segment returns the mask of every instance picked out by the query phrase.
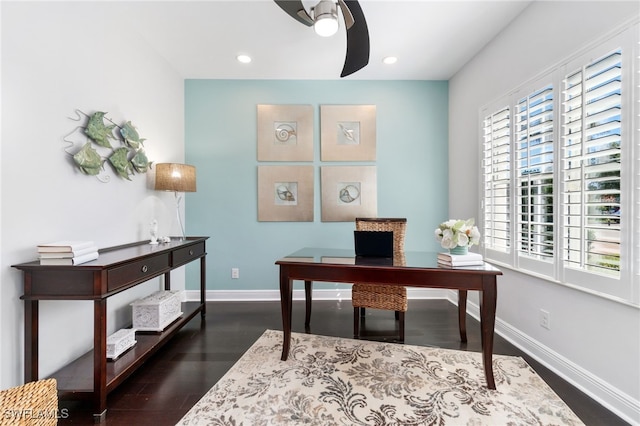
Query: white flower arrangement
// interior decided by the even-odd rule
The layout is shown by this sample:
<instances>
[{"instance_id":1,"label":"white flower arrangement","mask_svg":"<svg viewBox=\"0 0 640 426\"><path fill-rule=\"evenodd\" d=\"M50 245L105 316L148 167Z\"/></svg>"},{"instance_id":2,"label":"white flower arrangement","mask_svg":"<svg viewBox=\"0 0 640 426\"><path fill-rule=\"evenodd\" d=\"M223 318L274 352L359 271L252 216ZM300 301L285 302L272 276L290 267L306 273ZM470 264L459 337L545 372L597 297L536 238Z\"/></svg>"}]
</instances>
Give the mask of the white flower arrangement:
<instances>
[{"instance_id":1,"label":"white flower arrangement","mask_svg":"<svg viewBox=\"0 0 640 426\"><path fill-rule=\"evenodd\" d=\"M452 249L458 246L465 247L469 247L475 244L479 244L481 235L478 229L474 224L474 219L463 220L451 219L440 224L439 227L435 229L435 237L444 249Z\"/></svg>"}]
</instances>

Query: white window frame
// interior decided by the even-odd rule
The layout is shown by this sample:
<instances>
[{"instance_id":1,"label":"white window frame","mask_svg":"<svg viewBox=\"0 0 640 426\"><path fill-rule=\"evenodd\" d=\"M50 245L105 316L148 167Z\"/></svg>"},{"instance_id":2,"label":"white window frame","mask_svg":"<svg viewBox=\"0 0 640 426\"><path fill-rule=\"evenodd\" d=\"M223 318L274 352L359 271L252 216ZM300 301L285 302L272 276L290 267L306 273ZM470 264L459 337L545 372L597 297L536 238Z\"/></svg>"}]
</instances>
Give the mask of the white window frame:
<instances>
[{"instance_id":1,"label":"white window frame","mask_svg":"<svg viewBox=\"0 0 640 426\"><path fill-rule=\"evenodd\" d=\"M640 306L640 104L640 47L638 37L639 24L635 22L598 41L506 95L481 108L479 112L479 139L481 146L481 159L484 159L484 132L483 123L486 117L507 106L510 110L511 121L510 240L510 247L506 252L494 250L482 242L480 250L488 261L551 281L635 306ZM622 116L621 197L622 206L620 276L616 278L586 271L565 268L561 257L562 249L562 168L561 164L563 80L568 74L616 50L622 48ZM517 243L518 232L517 225L518 206L517 171L516 118L518 101L548 84L553 86L553 101L554 127L553 131L555 167L553 175L554 189L554 236L555 252L552 260L541 260L519 255ZM485 224L484 209L484 183L485 177L483 168L480 180L482 184L479 226Z\"/></svg>"},{"instance_id":2,"label":"white window frame","mask_svg":"<svg viewBox=\"0 0 640 426\"><path fill-rule=\"evenodd\" d=\"M521 252L517 243L519 236L520 230L518 226L520 222L519 202L521 194L518 192L514 194L512 206L514 214L513 221L514 256L514 262L519 269L547 276L553 276L557 253L554 257L544 260L532 258ZM557 136L556 129L558 121L558 111L557 88L552 74L541 78L523 86L517 91L513 93L512 98L515 109L523 98L528 98L534 93L538 92L544 87L550 86L553 93L553 116L552 121L554 126L553 130L554 150L554 157L557 157ZM519 191L518 178L519 168L517 154L517 142L518 130L514 128L514 149L512 173L512 178L514 191ZM553 202L554 230L554 241L556 241L557 216L558 206L556 195ZM555 189L558 177L558 169L556 166L552 175ZM514 119L514 127L518 124ZM554 161L556 165L558 161Z\"/></svg>"},{"instance_id":3,"label":"white window frame","mask_svg":"<svg viewBox=\"0 0 640 426\"><path fill-rule=\"evenodd\" d=\"M491 121L492 132L494 131L493 126L493 120L496 116L504 116L506 111L506 118L502 117L501 120L509 120L509 127L500 127L497 137L501 139L504 137L503 133L508 131L508 137L512 138L513 114L513 110L506 101L502 104L492 105L481 110L480 124L487 120ZM485 155L484 142L485 144L485 130L483 125L480 130L481 132L480 138L482 145L481 154L482 158L481 162L483 170L481 182L482 187L481 192L481 202L484 202L484 195L486 190L484 179L484 168L489 167L494 170L496 159L494 158L502 156L502 152L497 154L494 152L494 147L492 142L492 151L489 156ZM512 242L502 250L490 248L485 248L492 253L490 258L506 263L510 262L513 249ZM488 209L496 209L495 204L485 210L484 203L481 208L482 213L481 223L477 224L483 231L483 236L487 234L484 228L487 222L491 222L493 228L496 218L484 216ZM513 238L512 213L507 231L511 239ZM509 179L509 186L508 190L511 191L512 187L511 179ZM508 163L510 174L512 167L512 161ZM495 188L494 184L490 184L492 193ZM503 162L499 164L505 165Z\"/></svg>"},{"instance_id":4,"label":"white window frame","mask_svg":"<svg viewBox=\"0 0 640 426\"><path fill-rule=\"evenodd\" d=\"M632 235L632 217L627 207L632 204L633 192L629 182L633 179L624 179L625 176L630 177L633 170L632 157L632 146L634 139L632 107L633 103L633 87L632 58L631 46L624 44L620 36L603 43L586 54L579 57L562 67L561 72L563 78L595 60L605 57L622 47L622 92L621 101L622 107L621 138L623 142L621 153L621 197L623 208L622 208L620 257L621 261L619 278L609 277L601 274L559 265L559 278L561 282L578 283L583 287L595 292L603 291L608 294L626 299L631 299L631 287L627 283L631 282L631 264L632 247L631 240L627 239L627 235ZM559 227L562 235L564 235L564 224L560 220Z\"/></svg>"}]
</instances>

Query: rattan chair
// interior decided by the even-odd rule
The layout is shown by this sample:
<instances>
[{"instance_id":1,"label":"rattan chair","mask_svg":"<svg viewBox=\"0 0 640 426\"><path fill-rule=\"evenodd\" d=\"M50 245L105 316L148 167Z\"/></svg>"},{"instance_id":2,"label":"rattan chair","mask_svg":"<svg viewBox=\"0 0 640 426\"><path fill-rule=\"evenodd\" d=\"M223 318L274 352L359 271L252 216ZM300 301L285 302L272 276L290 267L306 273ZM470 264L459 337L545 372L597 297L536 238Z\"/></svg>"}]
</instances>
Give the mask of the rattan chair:
<instances>
[{"instance_id":1,"label":"rattan chair","mask_svg":"<svg viewBox=\"0 0 640 426\"><path fill-rule=\"evenodd\" d=\"M352 304L354 308L354 338L360 338L360 317L364 317L366 308L389 310L395 311L395 316L399 323L399 340L404 343L405 331L405 314L408 305L406 287L385 284L363 283L354 283L352 287ZM356 230L371 231L393 231L394 255L394 264L404 257L404 246L407 218L355 218Z\"/></svg>"},{"instance_id":2,"label":"rattan chair","mask_svg":"<svg viewBox=\"0 0 640 426\"><path fill-rule=\"evenodd\" d=\"M0 391L0 413L2 413L0 420L0 425L25 426L44 426L57 425L58 407L57 382L53 378L30 382L23 385Z\"/></svg>"}]
</instances>

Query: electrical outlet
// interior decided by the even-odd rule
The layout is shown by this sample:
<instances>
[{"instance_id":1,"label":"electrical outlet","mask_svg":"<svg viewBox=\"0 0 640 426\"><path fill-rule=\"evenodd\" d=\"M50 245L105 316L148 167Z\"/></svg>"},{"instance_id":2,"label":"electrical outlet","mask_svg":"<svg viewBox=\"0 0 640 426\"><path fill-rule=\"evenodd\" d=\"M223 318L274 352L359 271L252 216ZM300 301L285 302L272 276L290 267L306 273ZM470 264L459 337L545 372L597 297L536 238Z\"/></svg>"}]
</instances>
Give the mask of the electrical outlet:
<instances>
[{"instance_id":1,"label":"electrical outlet","mask_svg":"<svg viewBox=\"0 0 640 426\"><path fill-rule=\"evenodd\" d=\"M549 330L550 330L550 314L548 311L541 309L540 312L540 326Z\"/></svg>"},{"instance_id":2,"label":"electrical outlet","mask_svg":"<svg viewBox=\"0 0 640 426\"><path fill-rule=\"evenodd\" d=\"M231 271L231 278L234 279L239 279L239 268L232 268Z\"/></svg>"}]
</instances>

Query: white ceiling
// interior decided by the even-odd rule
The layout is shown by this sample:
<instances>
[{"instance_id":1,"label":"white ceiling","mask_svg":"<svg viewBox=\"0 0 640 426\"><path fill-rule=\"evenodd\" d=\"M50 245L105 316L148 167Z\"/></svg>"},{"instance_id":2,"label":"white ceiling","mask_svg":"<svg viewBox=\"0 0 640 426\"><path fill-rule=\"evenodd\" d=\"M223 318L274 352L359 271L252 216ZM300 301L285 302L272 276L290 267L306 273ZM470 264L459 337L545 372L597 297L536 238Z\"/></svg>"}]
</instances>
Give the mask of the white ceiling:
<instances>
[{"instance_id":1,"label":"white ceiling","mask_svg":"<svg viewBox=\"0 0 640 426\"><path fill-rule=\"evenodd\" d=\"M346 39L343 21L339 33L329 39L316 36L313 29L294 20L271 0L199 1L183 0L174 1L123 2L120 16L128 17L132 26L186 79L339 79L346 51ZM370 64L345 79L372 80L447 80L514 19L532 1L518 0L486 1L480 0L460 1L456 0L442 1L420 0L407 1L359 0L368 24L371 46ZM239 64L235 57L241 53L250 55L254 60L249 64ZM382 58L390 55L398 57L398 62L392 66L382 64ZM305 7L314 4L315 0L304 0Z\"/></svg>"}]
</instances>

